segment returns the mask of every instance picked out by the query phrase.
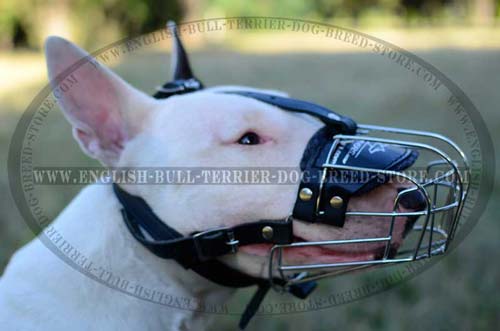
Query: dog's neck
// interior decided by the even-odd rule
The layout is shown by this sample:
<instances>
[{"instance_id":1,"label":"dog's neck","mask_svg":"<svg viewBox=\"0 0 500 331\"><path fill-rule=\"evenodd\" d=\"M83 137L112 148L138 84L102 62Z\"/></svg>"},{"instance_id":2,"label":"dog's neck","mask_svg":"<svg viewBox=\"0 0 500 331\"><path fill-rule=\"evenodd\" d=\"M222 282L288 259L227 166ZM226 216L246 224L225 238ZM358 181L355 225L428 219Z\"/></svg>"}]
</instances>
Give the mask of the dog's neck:
<instances>
[{"instance_id":1,"label":"dog's neck","mask_svg":"<svg viewBox=\"0 0 500 331\"><path fill-rule=\"evenodd\" d=\"M109 185L92 185L81 192L63 212L54 223L55 228L60 231L66 241L70 243L86 257L103 281L120 279L121 283L128 282L128 289L140 287L144 288L141 294L145 294L147 290L157 291L157 300L163 292L163 300L168 303L183 302L190 301L191 306L195 306L200 303L205 304L209 303L220 304L228 300L234 290L219 286L178 265L175 261L160 259L151 253L133 238L124 224L120 211L121 207ZM197 319L206 319L208 314L196 314L190 310L181 310L157 304L153 310L158 313L157 319L166 319L170 325L174 315L176 320L183 316L182 322L185 326L193 323ZM97 293L110 293L118 302L111 303L115 307L119 306L120 296L128 297L116 290L112 290L97 282L89 280L89 286L102 288L102 292L97 290ZM128 300L128 306L135 300L137 305L149 304L133 297ZM137 316L138 319L144 318L151 319L151 316ZM128 307L126 311L134 312ZM175 228L174 223L169 225Z\"/></svg>"}]
</instances>

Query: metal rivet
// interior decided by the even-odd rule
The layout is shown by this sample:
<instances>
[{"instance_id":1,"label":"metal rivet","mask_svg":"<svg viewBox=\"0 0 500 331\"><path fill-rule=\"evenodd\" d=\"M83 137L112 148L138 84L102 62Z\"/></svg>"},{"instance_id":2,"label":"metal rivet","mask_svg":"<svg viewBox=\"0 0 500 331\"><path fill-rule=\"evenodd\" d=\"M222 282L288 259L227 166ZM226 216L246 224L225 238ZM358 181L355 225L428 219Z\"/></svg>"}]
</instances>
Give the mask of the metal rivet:
<instances>
[{"instance_id":1,"label":"metal rivet","mask_svg":"<svg viewBox=\"0 0 500 331\"><path fill-rule=\"evenodd\" d=\"M274 234L273 228L269 226L266 226L262 228L262 235L264 239L269 240L273 238L273 234Z\"/></svg>"},{"instance_id":2,"label":"metal rivet","mask_svg":"<svg viewBox=\"0 0 500 331\"><path fill-rule=\"evenodd\" d=\"M333 196L330 200L330 206L334 208L341 208L343 205L343 199L341 197L337 196Z\"/></svg>"},{"instance_id":3,"label":"metal rivet","mask_svg":"<svg viewBox=\"0 0 500 331\"><path fill-rule=\"evenodd\" d=\"M313 193L312 190L306 187L306 188L301 189L301 190L299 194L299 198L303 201L309 201L312 197Z\"/></svg>"}]
</instances>

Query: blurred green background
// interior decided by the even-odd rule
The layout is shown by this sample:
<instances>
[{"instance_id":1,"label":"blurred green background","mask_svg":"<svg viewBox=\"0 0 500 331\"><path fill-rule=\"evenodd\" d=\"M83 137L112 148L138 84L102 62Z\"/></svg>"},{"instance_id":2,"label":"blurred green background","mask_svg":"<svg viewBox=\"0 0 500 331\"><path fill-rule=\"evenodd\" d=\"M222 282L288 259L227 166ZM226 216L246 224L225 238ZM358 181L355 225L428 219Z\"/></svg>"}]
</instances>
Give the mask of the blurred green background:
<instances>
[{"instance_id":1,"label":"blurred green background","mask_svg":"<svg viewBox=\"0 0 500 331\"><path fill-rule=\"evenodd\" d=\"M239 2L229 0L148 1L131 0L21 1L3 0L0 5L0 273L14 251L34 237L18 213L9 192L6 166L9 143L17 121L30 102L47 82L43 55L40 49L47 34L61 35L92 51L126 36L135 35L161 28L167 19L186 21L203 18L245 15L261 15L305 18L357 29L405 48L434 65L462 88L478 108L489 128L497 153L500 136L500 97L497 91L500 84L500 1L486 0L453 1L449 0L322 0L306 1L292 0ZM439 131L461 142L463 135L442 111L444 104L442 95L435 95L420 81L404 73L400 68L378 56L335 41L327 43L314 36L264 31L241 31L231 34L198 35L186 37L186 44L192 52L193 66L197 74L207 85L226 84L243 84L284 90L295 96L330 106L357 119L361 122ZM248 330L500 330L500 223L495 203L500 195L498 178L490 178L496 187L487 210L474 230L461 245L440 263L416 278L381 294L356 302L322 311L283 316L257 317ZM168 44L129 55L113 68L133 85L148 92L168 78ZM95 164L81 153L72 138L69 126L58 112L53 112L45 130L43 151L40 162L46 165L71 163L80 165ZM54 217L81 188L77 187L50 188L45 198L48 213ZM238 318L223 316L217 318L217 330L233 330ZM336 280L322 285L323 294L335 289ZM251 290L242 290L234 300L241 302L251 294ZM360 277L342 280L355 284Z\"/></svg>"}]
</instances>

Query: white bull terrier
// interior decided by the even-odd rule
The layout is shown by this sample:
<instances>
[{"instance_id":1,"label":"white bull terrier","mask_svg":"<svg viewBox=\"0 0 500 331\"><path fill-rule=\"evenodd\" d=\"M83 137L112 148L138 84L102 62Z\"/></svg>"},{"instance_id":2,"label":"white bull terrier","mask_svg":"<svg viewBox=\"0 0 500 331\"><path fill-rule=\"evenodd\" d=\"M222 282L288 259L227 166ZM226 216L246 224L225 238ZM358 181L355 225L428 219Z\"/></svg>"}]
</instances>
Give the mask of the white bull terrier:
<instances>
[{"instance_id":1,"label":"white bull terrier","mask_svg":"<svg viewBox=\"0 0 500 331\"><path fill-rule=\"evenodd\" d=\"M72 125L74 136L86 154L109 167L297 167L310 137L324 124L310 116L288 112L274 106L244 96L215 93L237 87L217 87L161 100L155 99L134 88L108 69L88 61L73 73L78 83L60 96L59 102L65 116ZM37 238L14 254L0 281L0 326L5 330L205 330L213 315L187 310L175 309L144 301L109 288L73 269L55 255ZM221 303L229 299L236 290L215 284L171 260L159 259L133 238L123 222L120 205L110 185L93 185L84 188L51 224L64 239L96 265L132 281L178 297L195 298L200 301ZM173 185L126 185L127 191L144 199L164 222L184 235L220 226L230 226L266 219L284 219L291 214L299 187L295 185ZM313 241L349 238L359 234L374 235L387 232L387 222L369 227L356 217L347 217L345 226L340 228L294 220L294 235L306 241ZM248 275L267 279L267 264L270 245L258 244L243 247L235 254L222 257L224 263ZM284 256L287 261L301 263L342 261L348 258L374 259L376 250L358 245L347 250L312 247ZM88 54L70 42L57 37L49 37L45 46L49 76L52 81L62 72ZM387 183L367 193L349 200L348 210L389 211L401 184ZM398 221L394 230L395 243L401 242L405 225Z\"/></svg>"}]
</instances>

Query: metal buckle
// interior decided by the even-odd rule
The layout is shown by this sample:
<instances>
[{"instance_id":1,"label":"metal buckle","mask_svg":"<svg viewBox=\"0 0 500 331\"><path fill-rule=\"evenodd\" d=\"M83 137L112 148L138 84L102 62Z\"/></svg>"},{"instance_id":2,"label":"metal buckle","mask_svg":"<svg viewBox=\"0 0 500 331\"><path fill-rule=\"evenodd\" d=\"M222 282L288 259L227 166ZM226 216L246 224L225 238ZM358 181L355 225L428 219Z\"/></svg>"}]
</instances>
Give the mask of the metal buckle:
<instances>
[{"instance_id":1,"label":"metal buckle","mask_svg":"<svg viewBox=\"0 0 500 331\"><path fill-rule=\"evenodd\" d=\"M186 80L183 83L184 87L188 89L196 90L200 88L201 87L201 83L197 80L193 78Z\"/></svg>"},{"instance_id":2,"label":"metal buckle","mask_svg":"<svg viewBox=\"0 0 500 331\"><path fill-rule=\"evenodd\" d=\"M207 260L213 257L204 255L204 253L200 243L199 244L199 239L203 237L208 237L215 234L220 233L226 235L227 239L225 244L230 246L230 253L237 253L238 249L239 240L235 239L233 230L227 227L222 227L199 232L192 236L195 246L197 252L200 260Z\"/></svg>"},{"instance_id":3,"label":"metal buckle","mask_svg":"<svg viewBox=\"0 0 500 331\"><path fill-rule=\"evenodd\" d=\"M185 87L182 85L174 85L170 88L162 86L157 86L156 89L159 92L169 94L174 94L181 91L185 90Z\"/></svg>"},{"instance_id":4,"label":"metal buckle","mask_svg":"<svg viewBox=\"0 0 500 331\"><path fill-rule=\"evenodd\" d=\"M171 82L168 83L167 86L157 86L156 89L159 92L169 94L174 94L188 90L193 91L197 90L201 88L201 83L197 80L193 78L185 80L179 80Z\"/></svg>"},{"instance_id":5,"label":"metal buckle","mask_svg":"<svg viewBox=\"0 0 500 331\"><path fill-rule=\"evenodd\" d=\"M229 245L231 249L231 253L235 254L238 250L238 248L239 240L236 240L234 236L234 232L231 230L227 232L228 236L228 240L225 245Z\"/></svg>"}]
</instances>

